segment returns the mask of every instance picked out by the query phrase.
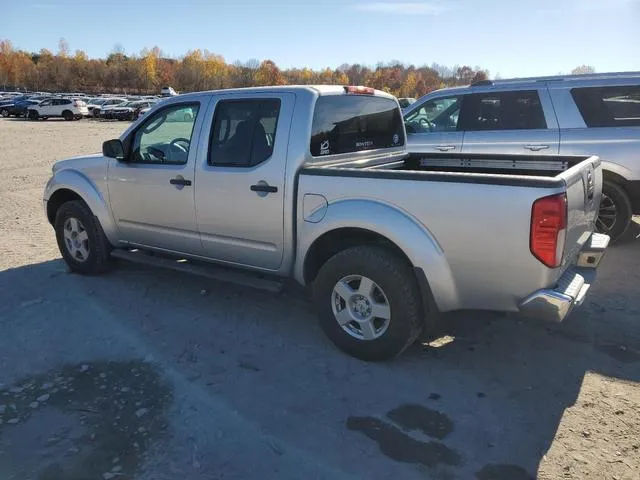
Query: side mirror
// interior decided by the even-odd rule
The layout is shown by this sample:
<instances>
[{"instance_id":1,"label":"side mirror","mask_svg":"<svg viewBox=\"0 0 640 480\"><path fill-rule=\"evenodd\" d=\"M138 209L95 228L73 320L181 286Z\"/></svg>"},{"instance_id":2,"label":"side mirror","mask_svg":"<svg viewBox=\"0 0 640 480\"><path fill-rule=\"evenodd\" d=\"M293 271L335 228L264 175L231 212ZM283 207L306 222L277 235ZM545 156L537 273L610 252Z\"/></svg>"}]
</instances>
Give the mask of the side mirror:
<instances>
[{"instance_id":1,"label":"side mirror","mask_svg":"<svg viewBox=\"0 0 640 480\"><path fill-rule=\"evenodd\" d=\"M117 160L122 161L124 160L124 148L122 142L118 139L112 139L104 142L102 146L102 152L104 156L117 159Z\"/></svg>"}]
</instances>

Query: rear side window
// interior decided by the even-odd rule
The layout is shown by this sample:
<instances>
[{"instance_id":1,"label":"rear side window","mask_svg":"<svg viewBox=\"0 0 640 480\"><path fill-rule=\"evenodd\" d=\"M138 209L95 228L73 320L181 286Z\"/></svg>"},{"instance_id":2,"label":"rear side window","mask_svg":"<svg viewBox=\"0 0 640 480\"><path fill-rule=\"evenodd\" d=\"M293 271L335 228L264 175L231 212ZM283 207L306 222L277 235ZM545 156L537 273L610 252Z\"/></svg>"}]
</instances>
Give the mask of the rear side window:
<instances>
[{"instance_id":1,"label":"rear side window","mask_svg":"<svg viewBox=\"0 0 640 480\"><path fill-rule=\"evenodd\" d=\"M467 95L464 100L462 116L462 130L471 131L546 129L547 127L538 92L534 90L526 91L492 92Z\"/></svg>"},{"instance_id":2,"label":"rear side window","mask_svg":"<svg viewBox=\"0 0 640 480\"><path fill-rule=\"evenodd\" d=\"M216 108L210 142L208 164L218 166L252 167L269 159L273 152L280 106L280 99L253 99L247 100L219 101Z\"/></svg>"},{"instance_id":3,"label":"rear side window","mask_svg":"<svg viewBox=\"0 0 640 480\"><path fill-rule=\"evenodd\" d=\"M570 91L585 122L588 127L640 126L640 85L633 86L598 87L580 88L575 88Z\"/></svg>"},{"instance_id":4,"label":"rear side window","mask_svg":"<svg viewBox=\"0 0 640 480\"><path fill-rule=\"evenodd\" d=\"M405 144L403 121L398 104L392 99L380 97L363 95L333 95L319 97L316 103L311 134L310 151L313 157L319 157L368 150L399 147Z\"/></svg>"}]
</instances>

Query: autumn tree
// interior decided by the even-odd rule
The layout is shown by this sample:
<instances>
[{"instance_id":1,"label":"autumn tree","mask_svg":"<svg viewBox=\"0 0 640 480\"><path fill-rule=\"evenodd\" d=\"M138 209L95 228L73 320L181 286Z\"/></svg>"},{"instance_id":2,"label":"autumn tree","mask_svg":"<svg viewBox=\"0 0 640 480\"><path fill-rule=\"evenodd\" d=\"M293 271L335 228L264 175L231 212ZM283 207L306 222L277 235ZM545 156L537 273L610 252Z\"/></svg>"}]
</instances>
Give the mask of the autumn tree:
<instances>
[{"instance_id":1,"label":"autumn tree","mask_svg":"<svg viewBox=\"0 0 640 480\"><path fill-rule=\"evenodd\" d=\"M255 80L256 85L261 86L276 85L280 85L284 84L284 78L280 70L273 61L269 60L264 60L260 65L256 73Z\"/></svg>"},{"instance_id":2,"label":"autumn tree","mask_svg":"<svg viewBox=\"0 0 640 480\"><path fill-rule=\"evenodd\" d=\"M571 72L572 76L573 75L592 74L596 72L595 68L592 66L586 65L582 65L573 69Z\"/></svg>"},{"instance_id":3,"label":"autumn tree","mask_svg":"<svg viewBox=\"0 0 640 480\"><path fill-rule=\"evenodd\" d=\"M126 93L157 93L161 87L172 86L182 92L262 85L305 84L367 85L404 97L419 97L433 90L447 86L467 84L488 78L488 72L480 67L462 66L456 65L452 67L436 64L425 66L404 65L398 61L380 63L374 67L357 64L341 64L337 69L327 68L316 70L306 67L282 70L271 60L227 63L223 57L209 50L195 49L180 58L167 58L158 47L143 50L138 54L127 54L121 44L117 44L105 59L91 59L80 49L72 54L67 42L61 37L56 55L45 48L37 52L17 51L9 41L0 39L0 86L10 86L35 90L103 92ZM582 66L573 71L581 74L593 71L592 67Z\"/></svg>"}]
</instances>

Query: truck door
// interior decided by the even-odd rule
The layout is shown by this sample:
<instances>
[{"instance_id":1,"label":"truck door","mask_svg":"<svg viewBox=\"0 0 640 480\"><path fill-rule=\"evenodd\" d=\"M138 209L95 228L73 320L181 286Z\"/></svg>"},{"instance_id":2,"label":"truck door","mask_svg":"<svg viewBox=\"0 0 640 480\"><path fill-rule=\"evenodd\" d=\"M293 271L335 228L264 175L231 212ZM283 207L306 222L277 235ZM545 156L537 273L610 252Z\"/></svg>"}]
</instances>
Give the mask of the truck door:
<instances>
[{"instance_id":1,"label":"truck door","mask_svg":"<svg viewBox=\"0 0 640 480\"><path fill-rule=\"evenodd\" d=\"M285 174L289 133L295 98L294 94L265 93L242 96L221 94L215 97L212 107L214 111L208 126L204 127L199 149L196 177L196 208L198 225L205 255L216 260L271 270L278 269L283 259L284 224Z\"/></svg>"},{"instance_id":2,"label":"truck door","mask_svg":"<svg viewBox=\"0 0 640 480\"><path fill-rule=\"evenodd\" d=\"M202 248L196 222L194 196L194 175L197 145L197 134L202 124L201 118L210 97L203 95L178 103L172 103L156 111L127 136L124 141L127 158L123 161L110 160L108 172L108 190L113 215L122 239L136 245L146 246L190 254L202 254Z\"/></svg>"},{"instance_id":3,"label":"truck door","mask_svg":"<svg viewBox=\"0 0 640 480\"><path fill-rule=\"evenodd\" d=\"M462 151L466 153L488 153L557 155L559 150L559 130L549 95L546 88L515 91L487 91L465 95L464 103L461 114L461 127L464 132Z\"/></svg>"}]
</instances>

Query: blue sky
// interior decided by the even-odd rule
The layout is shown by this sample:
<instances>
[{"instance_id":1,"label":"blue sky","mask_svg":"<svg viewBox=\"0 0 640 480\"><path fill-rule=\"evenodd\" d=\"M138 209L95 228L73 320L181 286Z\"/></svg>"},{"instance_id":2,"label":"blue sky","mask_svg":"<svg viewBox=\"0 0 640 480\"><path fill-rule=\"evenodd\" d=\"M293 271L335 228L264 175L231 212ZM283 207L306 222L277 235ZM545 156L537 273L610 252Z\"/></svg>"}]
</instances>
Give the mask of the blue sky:
<instances>
[{"instance_id":1,"label":"blue sky","mask_svg":"<svg viewBox=\"0 0 640 480\"><path fill-rule=\"evenodd\" d=\"M448 65L460 64L479 65L502 77L557 74L583 64L594 65L598 71L640 70L640 0L324 0L172 0L0 0L0 38L10 39L16 47L36 51L43 47L56 51L60 37L64 37L72 50L83 49L92 57L104 57L119 43L127 53L137 53L144 47L159 46L166 54L177 57L196 47L223 55L228 62L253 58L274 60L280 67L334 68L343 63L375 64L395 60L418 65L437 63Z\"/></svg>"}]
</instances>

